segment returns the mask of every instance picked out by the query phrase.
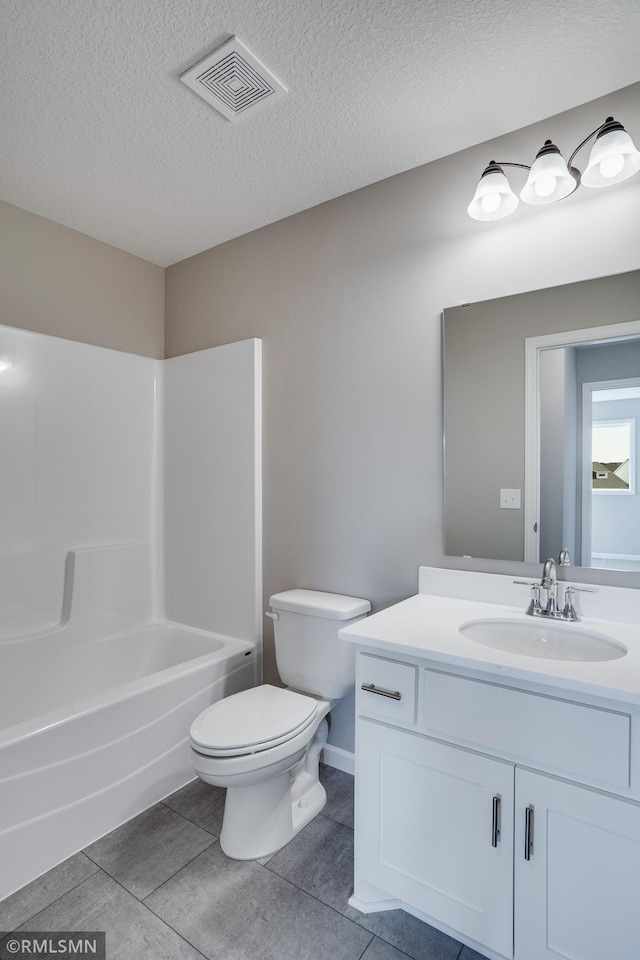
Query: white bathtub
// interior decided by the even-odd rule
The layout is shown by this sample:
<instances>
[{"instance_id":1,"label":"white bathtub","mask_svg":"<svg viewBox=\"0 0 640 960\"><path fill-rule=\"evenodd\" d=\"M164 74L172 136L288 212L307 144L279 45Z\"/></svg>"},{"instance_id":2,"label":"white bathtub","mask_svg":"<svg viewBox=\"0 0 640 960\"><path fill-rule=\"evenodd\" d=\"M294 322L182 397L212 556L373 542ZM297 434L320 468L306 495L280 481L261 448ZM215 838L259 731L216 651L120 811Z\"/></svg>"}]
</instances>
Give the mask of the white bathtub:
<instances>
[{"instance_id":1,"label":"white bathtub","mask_svg":"<svg viewBox=\"0 0 640 960\"><path fill-rule=\"evenodd\" d=\"M256 683L255 646L251 643L160 620L109 636L71 644L63 629L0 646L0 900L193 778L188 749L188 731L194 717L212 702Z\"/></svg>"}]
</instances>

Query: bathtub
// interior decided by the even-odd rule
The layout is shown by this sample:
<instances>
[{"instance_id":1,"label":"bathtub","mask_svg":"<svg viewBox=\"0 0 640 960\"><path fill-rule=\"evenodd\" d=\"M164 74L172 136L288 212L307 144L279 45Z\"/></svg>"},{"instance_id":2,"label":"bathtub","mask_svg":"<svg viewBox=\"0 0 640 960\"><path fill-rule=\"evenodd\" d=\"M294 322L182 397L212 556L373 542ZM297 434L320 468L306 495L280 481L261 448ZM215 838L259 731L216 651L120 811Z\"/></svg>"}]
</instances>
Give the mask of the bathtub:
<instances>
[{"instance_id":1,"label":"bathtub","mask_svg":"<svg viewBox=\"0 0 640 960\"><path fill-rule=\"evenodd\" d=\"M106 636L71 643L64 628L0 645L0 900L194 778L189 760L188 733L193 718L212 702L256 683L256 647L252 643L165 621L155 621Z\"/></svg>"}]
</instances>

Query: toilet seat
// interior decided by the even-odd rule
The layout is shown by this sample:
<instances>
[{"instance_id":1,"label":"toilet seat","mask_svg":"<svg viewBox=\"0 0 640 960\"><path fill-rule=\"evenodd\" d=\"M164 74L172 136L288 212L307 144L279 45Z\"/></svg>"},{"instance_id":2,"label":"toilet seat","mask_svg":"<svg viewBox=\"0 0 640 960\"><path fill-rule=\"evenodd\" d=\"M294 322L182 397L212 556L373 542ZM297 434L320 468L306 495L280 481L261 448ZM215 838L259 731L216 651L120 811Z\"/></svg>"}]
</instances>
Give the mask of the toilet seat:
<instances>
[{"instance_id":1,"label":"toilet seat","mask_svg":"<svg viewBox=\"0 0 640 960\"><path fill-rule=\"evenodd\" d=\"M195 751L206 756L217 757L236 757L265 751L294 739L315 721L320 703L312 698L292 691L265 684L225 698L206 709L193 723L190 732L192 746Z\"/></svg>"}]
</instances>

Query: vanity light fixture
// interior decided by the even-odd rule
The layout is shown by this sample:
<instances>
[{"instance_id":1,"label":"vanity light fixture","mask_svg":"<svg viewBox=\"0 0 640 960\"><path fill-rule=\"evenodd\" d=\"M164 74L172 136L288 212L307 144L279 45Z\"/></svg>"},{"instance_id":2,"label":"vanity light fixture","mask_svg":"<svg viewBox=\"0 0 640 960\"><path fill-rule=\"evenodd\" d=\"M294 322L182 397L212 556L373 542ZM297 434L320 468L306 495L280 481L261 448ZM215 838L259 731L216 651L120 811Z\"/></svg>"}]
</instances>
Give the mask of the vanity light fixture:
<instances>
[{"instance_id":1,"label":"vanity light fixture","mask_svg":"<svg viewBox=\"0 0 640 960\"><path fill-rule=\"evenodd\" d=\"M640 170L640 154L622 124L610 117L581 142L566 162L557 146L548 139L538 152L532 165L493 160L484 170L468 209L469 216L477 220L498 220L512 213L518 205L518 198L513 192L503 169L506 166L529 170L528 178L520 193L520 199L529 204L544 204L558 201L572 194L581 183L589 187L605 187L625 180ZM578 152L594 137L596 138L584 174L571 164Z\"/></svg>"}]
</instances>

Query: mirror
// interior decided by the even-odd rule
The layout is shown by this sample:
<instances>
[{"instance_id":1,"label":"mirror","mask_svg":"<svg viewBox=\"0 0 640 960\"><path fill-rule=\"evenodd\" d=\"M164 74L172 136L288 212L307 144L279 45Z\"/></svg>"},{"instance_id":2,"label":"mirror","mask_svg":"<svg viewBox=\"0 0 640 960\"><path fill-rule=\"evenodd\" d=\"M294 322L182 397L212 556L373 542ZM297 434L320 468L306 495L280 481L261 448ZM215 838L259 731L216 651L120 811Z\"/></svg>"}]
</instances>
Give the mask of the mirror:
<instances>
[{"instance_id":1,"label":"mirror","mask_svg":"<svg viewBox=\"0 0 640 960\"><path fill-rule=\"evenodd\" d=\"M636 478L640 439L640 270L624 274L446 309L443 313L445 470L445 551L447 555L539 562L568 548L573 565L640 571L640 477Z\"/></svg>"}]
</instances>

